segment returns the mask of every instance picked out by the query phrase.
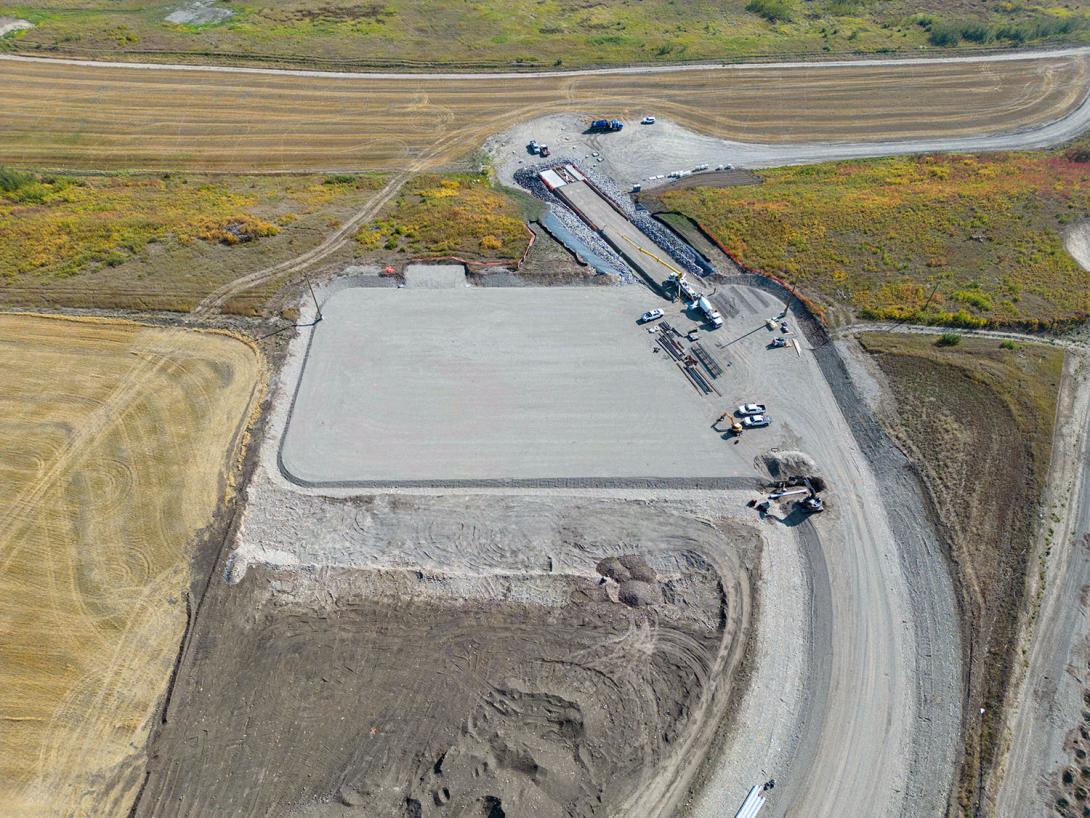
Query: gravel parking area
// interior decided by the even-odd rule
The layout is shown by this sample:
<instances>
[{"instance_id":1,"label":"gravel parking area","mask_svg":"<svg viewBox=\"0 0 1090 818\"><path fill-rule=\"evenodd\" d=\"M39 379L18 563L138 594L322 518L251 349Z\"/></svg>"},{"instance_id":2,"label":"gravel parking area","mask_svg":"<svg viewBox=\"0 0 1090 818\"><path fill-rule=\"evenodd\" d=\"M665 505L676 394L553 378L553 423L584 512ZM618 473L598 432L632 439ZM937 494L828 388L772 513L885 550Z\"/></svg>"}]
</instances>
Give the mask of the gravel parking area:
<instances>
[{"instance_id":1,"label":"gravel parking area","mask_svg":"<svg viewBox=\"0 0 1090 818\"><path fill-rule=\"evenodd\" d=\"M345 289L333 295L323 307L324 320L315 329L281 449L281 467L287 477L302 485L337 487L387 482L496 479L549 481L561 478L713 478L739 474L738 464L727 464L724 444L709 426L723 408L699 395L664 352L654 353L654 338L635 323L641 312L661 304L642 288L469 288L442 290Z\"/></svg>"}]
</instances>

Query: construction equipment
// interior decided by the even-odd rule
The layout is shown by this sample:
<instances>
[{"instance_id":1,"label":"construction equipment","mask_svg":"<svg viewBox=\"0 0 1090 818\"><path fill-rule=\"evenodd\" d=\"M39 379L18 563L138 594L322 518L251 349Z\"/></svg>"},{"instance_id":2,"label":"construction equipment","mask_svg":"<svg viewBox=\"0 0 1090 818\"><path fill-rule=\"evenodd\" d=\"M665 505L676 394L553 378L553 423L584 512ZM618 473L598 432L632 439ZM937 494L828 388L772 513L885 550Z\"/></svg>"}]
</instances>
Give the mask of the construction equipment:
<instances>
[{"instance_id":1,"label":"construction equipment","mask_svg":"<svg viewBox=\"0 0 1090 818\"><path fill-rule=\"evenodd\" d=\"M623 124L620 120L614 119L611 120L603 119L592 120L590 127L590 131L601 132L616 132L623 129Z\"/></svg>"},{"instance_id":2,"label":"construction equipment","mask_svg":"<svg viewBox=\"0 0 1090 818\"><path fill-rule=\"evenodd\" d=\"M805 494L807 496L798 501L798 505L805 513L819 513L824 511L824 505L815 488L809 478L802 478L803 486L778 490L769 495L768 500L779 500L786 497Z\"/></svg>"},{"instance_id":3,"label":"construction equipment","mask_svg":"<svg viewBox=\"0 0 1090 818\"><path fill-rule=\"evenodd\" d=\"M709 300L705 297L701 296L696 303L698 310L703 313L707 320L715 328L722 327L724 322L720 313L716 311Z\"/></svg>"},{"instance_id":4,"label":"construction equipment","mask_svg":"<svg viewBox=\"0 0 1090 818\"><path fill-rule=\"evenodd\" d=\"M736 418L732 414L729 410L719 417L713 425L717 425L721 423L725 420L729 421L730 427L729 431L736 436L741 435L743 428L741 422Z\"/></svg>"}]
</instances>

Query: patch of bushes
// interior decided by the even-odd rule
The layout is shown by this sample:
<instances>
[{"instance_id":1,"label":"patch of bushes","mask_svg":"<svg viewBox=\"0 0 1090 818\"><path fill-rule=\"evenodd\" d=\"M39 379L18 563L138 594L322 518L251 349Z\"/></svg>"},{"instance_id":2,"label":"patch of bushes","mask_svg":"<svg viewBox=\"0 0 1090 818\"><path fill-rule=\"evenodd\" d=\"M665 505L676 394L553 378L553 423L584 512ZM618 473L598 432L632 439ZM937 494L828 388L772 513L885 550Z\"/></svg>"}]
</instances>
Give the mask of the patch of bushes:
<instances>
[{"instance_id":1,"label":"patch of bushes","mask_svg":"<svg viewBox=\"0 0 1090 818\"><path fill-rule=\"evenodd\" d=\"M961 343L961 335L954 333L944 333L935 341L935 345L939 347L951 347L956 346Z\"/></svg>"},{"instance_id":2,"label":"patch of bushes","mask_svg":"<svg viewBox=\"0 0 1090 818\"><path fill-rule=\"evenodd\" d=\"M794 8L790 0L749 0L746 6L746 10L760 16L770 22L790 22L793 16Z\"/></svg>"},{"instance_id":3,"label":"patch of bushes","mask_svg":"<svg viewBox=\"0 0 1090 818\"><path fill-rule=\"evenodd\" d=\"M356 232L355 239L364 249L406 252L413 257L432 258L451 256L473 259L519 259L526 249L529 237L518 202L514 198L495 188L485 175L430 176L418 176L405 186L396 201L375 222L364 225Z\"/></svg>"},{"instance_id":4,"label":"patch of bushes","mask_svg":"<svg viewBox=\"0 0 1090 818\"><path fill-rule=\"evenodd\" d=\"M936 22L932 17L923 16L916 18L917 24L929 32L929 43L941 47L955 47L963 40L977 44L986 44L996 40L1016 44L1069 35L1087 26L1087 20L1079 17L1042 17L1027 21L1004 24L993 28L981 22Z\"/></svg>"},{"instance_id":5,"label":"patch of bushes","mask_svg":"<svg viewBox=\"0 0 1090 818\"><path fill-rule=\"evenodd\" d=\"M0 166L0 192L7 193L13 193L18 191L23 187L36 180L32 175L6 167Z\"/></svg>"},{"instance_id":6,"label":"patch of bushes","mask_svg":"<svg viewBox=\"0 0 1090 818\"><path fill-rule=\"evenodd\" d=\"M1090 316L1090 275L1065 251L1061 233L1071 214L1090 212L1090 162L1073 162L1061 151L964 156L936 156L855 161L764 170L762 185L727 188L698 188L668 191L660 196L664 209L683 213L698 223L745 266L800 287L819 303L845 305L862 318L970 328L1005 326L1033 330L1080 322ZM1090 152L1090 143L1074 147Z\"/></svg>"}]
</instances>

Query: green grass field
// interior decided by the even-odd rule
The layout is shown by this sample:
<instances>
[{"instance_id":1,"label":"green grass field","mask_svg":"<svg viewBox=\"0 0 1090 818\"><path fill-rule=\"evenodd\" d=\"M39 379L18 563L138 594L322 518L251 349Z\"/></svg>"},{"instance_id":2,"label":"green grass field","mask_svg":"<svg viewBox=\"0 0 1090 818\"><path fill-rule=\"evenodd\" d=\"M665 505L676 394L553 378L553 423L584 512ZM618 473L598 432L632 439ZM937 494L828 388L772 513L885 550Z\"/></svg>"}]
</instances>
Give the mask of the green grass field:
<instances>
[{"instance_id":1,"label":"green grass field","mask_svg":"<svg viewBox=\"0 0 1090 818\"><path fill-rule=\"evenodd\" d=\"M662 204L695 220L742 264L798 285L806 295L823 307L846 306L863 318L908 320L935 325L1049 327L1083 321L1090 313L1090 275L1064 250L1062 232L1071 221L1085 217L1090 207L1090 166L1072 151L910 158L836 163L762 171L763 185L728 188L675 190L661 195Z\"/></svg>"},{"instance_id":2,"label":"green grass field","mask_svg":"<svg viewBox=\"0 0 1090 818\"><path fill-rule=\"evenodd\" d=\"M166 17L194 0L153 0L145 5L126 0L39 0L33 3L0 5L0 15L29 20L37 28L7 36L6 47L32 51L38 49L107 56L160 53L174 59L358 64L362 66L412 65L564 67L758 57L935 50L963 47L1002 47L1063 41L1090 41L1090 2L1080 0L1061 6L1018 1L982 5L961 0L915 4L866 0L648 0L601 0L488 0L436 3L423 0L385 0L377 2L274 0L240 3L221 0L216 7L233 12L229 18L206 22L170 23Z\"/></svg>"}]
</instances>

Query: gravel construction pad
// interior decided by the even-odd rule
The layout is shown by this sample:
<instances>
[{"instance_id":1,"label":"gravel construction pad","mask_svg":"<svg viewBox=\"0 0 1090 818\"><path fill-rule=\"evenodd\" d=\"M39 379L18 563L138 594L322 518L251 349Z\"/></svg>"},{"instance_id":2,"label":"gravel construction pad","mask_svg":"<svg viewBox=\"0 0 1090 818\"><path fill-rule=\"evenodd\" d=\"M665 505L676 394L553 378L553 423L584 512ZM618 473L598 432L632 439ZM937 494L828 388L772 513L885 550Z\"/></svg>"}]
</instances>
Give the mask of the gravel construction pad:
<instances>
[{"instance_id":1,"label":"gravel construction pad","mask_svg":"<svg viewBox=\"0 0 1090 818\"><path fill-rule=\"evenodd\" d=\"M706 434L713 415L665 353L653 354L654 340L635 320L643 311L662 303L643 288L592 288L419 290L342 290L329 298L313 336L281 450L281 468L289 479L306 486L343 487L375 481L510 479L719 477L729 475L722 447Z\"/></svg>"}]
</instances>

